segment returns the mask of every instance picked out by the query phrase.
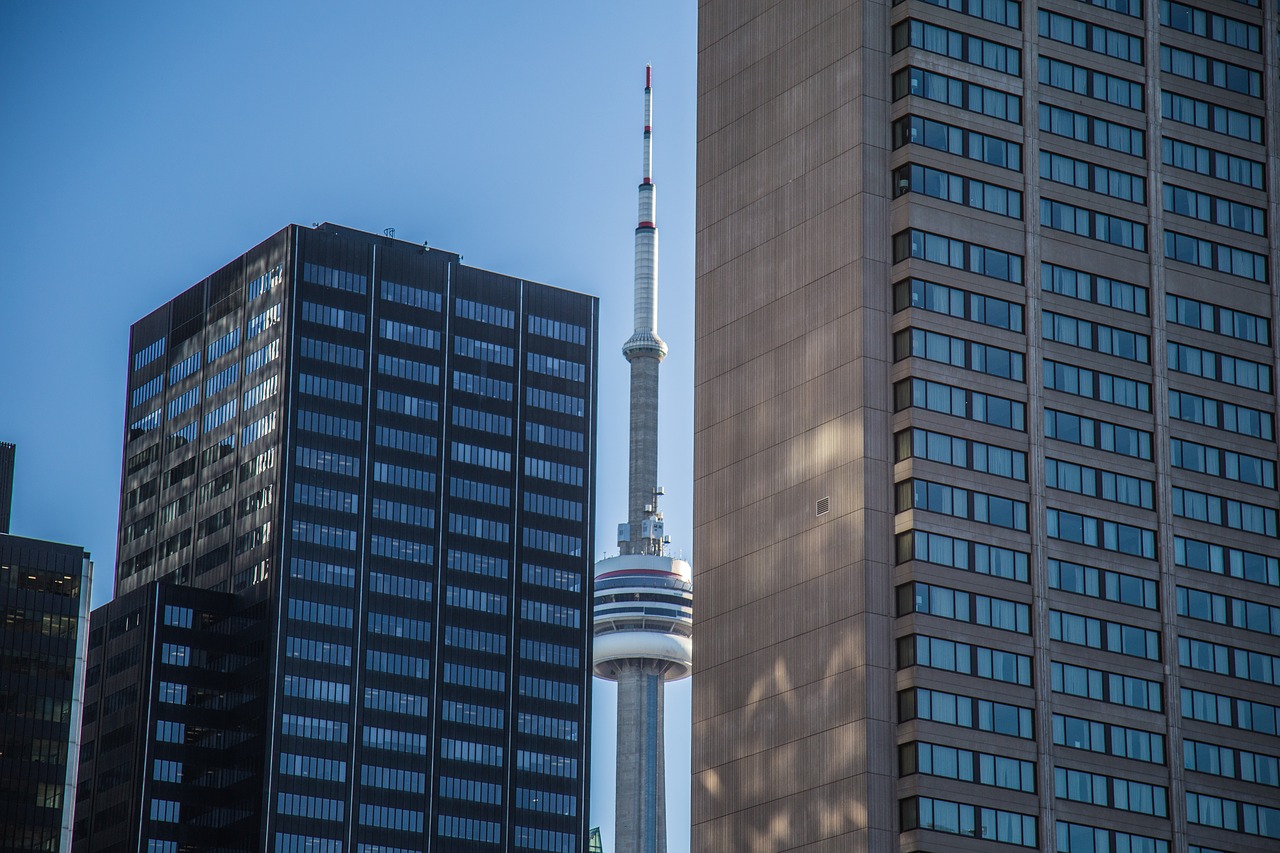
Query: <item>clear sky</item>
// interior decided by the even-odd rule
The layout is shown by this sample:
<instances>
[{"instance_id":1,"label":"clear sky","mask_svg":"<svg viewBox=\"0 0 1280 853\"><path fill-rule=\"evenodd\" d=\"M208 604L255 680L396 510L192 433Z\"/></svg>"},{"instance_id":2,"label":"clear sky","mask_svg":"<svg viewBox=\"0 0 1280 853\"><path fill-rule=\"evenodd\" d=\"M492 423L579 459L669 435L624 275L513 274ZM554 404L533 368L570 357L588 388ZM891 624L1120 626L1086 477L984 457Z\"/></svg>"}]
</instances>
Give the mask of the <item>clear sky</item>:
<instances>
[{"instance_id":1,"label":"clear sky","mask_svg":"<svg viewBox=\"0 0 1280 853\"><path fill-rule=\"evenodd\" d=\"M597 542L610 548L625 514L627 370L619 348L630 333L633 243L640 164L644 64L654 64L654 140L660 240L660 331L672 350L662 374L660 482L667 488L664 509L676 551L688 557L691 545L693 232L696 63L695 3L665 0L626 4L609 2L291 2L119 2L0 2L0 439L18 443L13 533L79 544L94 554L94 605L109 599L114 567L129 325L287 224L330 221L460 252L469 264L597 295L601 298L600 431ZM668 806L670 853L689 850L689 681L667 688ZM591 815L612 850L614 693L596 681Z\"/></svg>"}]
</instances>

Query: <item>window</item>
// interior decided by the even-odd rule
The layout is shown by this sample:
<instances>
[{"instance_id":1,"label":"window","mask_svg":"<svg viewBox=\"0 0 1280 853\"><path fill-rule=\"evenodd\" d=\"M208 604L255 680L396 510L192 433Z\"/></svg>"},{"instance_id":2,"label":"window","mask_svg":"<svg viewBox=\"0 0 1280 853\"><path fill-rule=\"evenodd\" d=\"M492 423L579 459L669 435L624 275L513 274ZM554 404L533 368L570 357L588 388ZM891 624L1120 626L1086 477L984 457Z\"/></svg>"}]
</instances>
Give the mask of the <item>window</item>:
<instances>
[{"instance_id":1,"label":"window","mask_svg":"<svg viewBox=\"0 0 1280 853\"><path fill-rule=\"evenodd\" d=\"M1163 707L1163 684L1157 681L1053 661L1051 665L1051 685L1054 692L1160 713Z\"/></svg>"},{"instance_id":2,"label":"window","mask_svg":"<svg viewBox=\"0 0 1280 853\"><path fill-rule=\"evenodd\" d=\"M1042 334L1044 339L1133 361L1149 364L1149 339L1146 335L1045 310L1042 314Z\"/></svg>"},{"instance_id":3,"label":"window","mask_svg":"<svg viewBox=\"0 0 1280 853\"><path fill-rule=\"evenodd\" d=\"M1066 643L1154 661L1160 660L1160 631L1054 610L1050 610L1050 638Z\"/></svg>"},{"instance_id":4,"label":"window","mask_svg":"<svg viewBox=\"0 0 1280 853\"><path fill-rule=\"evenodd\" d=\"M1047 487L1146 509L1154 509L1154 482L1144 479L1061 460L1045 458L1045 483Z\"/></svg>"},{"instance_id":5,"label":"window","mask_svg":"<svg viewBox=\"0 0 1280 853\"><path fill-rule=\"evenodd\" d=\"M1277 757L1184 738L1184 769L1210 775L1241 780L1271 787L1280 787L1280 761Z\"/></svg>"},{"instance_id":6,"label":"window","mask_svg":"<svg viewBox=\"0 0 1280 853\"><path fill-rule=\"evenodd\" d=\"M1171 0L1161 0L1159 12L1160 23L1173 29L1211 39L1230 46L1243 48L1256 53L1261 51L1260 29L1255 25Z\"/></svg>"},{"instance_id":7,"label":"window","mask_svg":"<svg viewBox=\"0 0 1280 853\"><path fill-rule=\"evenodd\" d=\"M1270 322L1268 318L1188 298L1169 294L1166 298L1167 322L1207 331L1238 340L1270 346Z\"/></svg>"},{"instance_id":8,"label":"window","mask_svg":"<svg viewBox=\"0 0 1280 853\"><path fill-rule=\"evenodd\" d=\"M1198 670L1263 684L1274 685L1280 672L1280 657L1266 653L1180 636L1178 640L1180 665Z\"/></svg>"},{"instance_id":9,"label":"window","mask_svg":"<svg viewBox=\"0 0 1280 853\"><path fill-rule=\"evenodd\" d=\"M1044 388L1076 396L1093 399L1144 412L1151 412L1151 384L1120 376L1045 359L1043 364Z\"/></svg>"},{"instance_id":10,"label":"window","mask_svg":"<svg viewBox=\"0 0 1280 853\"><path fill-rule=\"evenodd\" d=\"M1277 537L1277 512L1273 507L1259 505L1175 486L1172 491L1172 511L1175 516L1201 521L1232 529L1240 530L1270 537Z\"/></svg>"},{"instance_id":11,"label":"window","mask_svg":"<svg viewBox=\"0 0 1280 853\"><path fill-rule=\"evenodd\" d=\"M1276 488L1276 473L1275 464L1272 460L1176 438L1170 438L1170 459L1173 467L1207 474L1239 482L1271 489Z\"/></svg>"},{"instance_id":12,"label":"window","mask_svg":"<svg viewBox=\"0 0 1280 853\"><path fill-rule=\"evenodd\" d=\"M1022 172L1022 145L1018 143L930 119L909 115L895 122L892 128L894 149L914 144L1017 172Z\"/></svg>"},{"instance_id":13,"label":"window","mask_svg":"<svg viewBox=\"0 0 1280 853\"><path fill-rule=\"evenodd\" d=\"M948 639L913 634L898 639L898 668L920 666L960 673L1023 686L1031 686L1031 657L1017 653L983 647Z\"/></svg>"},{"instance_id":14,"label":"window","mask_svg":"<svg viewBox=\"0 0 1280 853\"><path fill-rule=\"evenodd\" d=\"M1030 815L927 797L912 797L899 802L902 830L922 829L1032 848L1037 846L1037 817Z\"/></svg>"},{"instance_id":15,"label":"window","mask_svg":"<svg viewBox=\"0 0 1280 853\"><path fill-rule=\"evenodd\" d=\"M970 519L990 525L1023 531L1027 530L1027 506L1026 502L915 478L896 484L896 512L905 512L913 509L927 511L964 519Z\"/></svg>"},{"instance_id":16,"label":"window","mask_svg":"<svg viewBox=\"0 0 1280 853\"><path fill-rule=\"evenodd\" d=\"M1054 767L1055 797L1063 799L1160 817L1168 817L1167 789L1161 786L1068 768Z\"/></svg>"},{"instance_id":17,"label":"window","mask_svg":"<svg viewBox=\"0 0 1280 853\"><path fill-rule=\"evenodd\" d=\"M1144 252L1146 251L1146 225L1135 221L1042 197L1040 204L1040 221L1042 226L1099 241Z\"/></svg>"},{"instance_id":18,"label":"window","mask_svg":"<svg viewBox=\"0 0 1280 853\"><path fill-rule=\"evenodd\" d=\"M903 777L916 774L935 776L1029 793L1035 793L1035 762L920 741L904 744L899 747L899 766Z\"/></svg>"},{"instance_id":19,"label":"window","mask_svg":"<svg viewBox=\"0 0 1280 853\"><path fill-rule=\"evenodd\" d=\"M1224 575L1273 586L1280 586L1280 559L1274 556L1268 556L1179 536L1174 536L1175 564L1200 571Z\"/></svg>"},{"instance_id":20,"label":"window","mask_svg":"<svg viewBox=\"0 0 1280 853\"><path fill-rule=\"evenodd\" d=\"M1042 131L1097 147L1145 159L1145 134L1143 130L1063 108L1042 103L1039 107L1039 126Z\"/></svg>"},{"instance_id":21,"label":"window","mask_svg":"<svg viewBox=\"0 0 1280 853\"><path fill-rule=\"evenodd\" d=\"M1049 39L1134 64L1143 65L1142 39L1127 33L1052 12L1041 10L1038 15L1039 35Z\"/></svg>"},{"instance_id":22,"label":"window","mask_svg":"<svg viewBox=\"0 0 1280 853\"><path fill-rule=\"evenodd\" d=\"M1227 431L1270 441L1274 435L1274 424L1272 415L1268 412L1189 393L1170 389L1169 393L1170 413L1171 418L1214 427Z\"/></svg>"},{"instance_id":23,"label":"window","mask_svg":"<svg viewBox=\"0 0 1280 853\"><path fill-rule=\"evenodd\" d=\"M1085 447L1095 448L1120 455L1149 460L1152 456L1150 432L1051 409L1045 409L1046 437Z\"/></svg>"},{"instance_id":24,"label":"window","mask_svg":"<svg viewBox=\"0 0 1280 853\"><path fill-rule=\"evenodd\" d=\"M1280 839L1280 808L1272 807L1205 794L1186 792L1187 823L1219 828L1248 835L1276 839Z\"/></svg>"},{"instance_id":25,"label":"window","mask_svg":"<svg viewBox=\"0 0 1280 853\"><path fill-rule=\"evenodd\" d=\"M1190 618L1264 634L1280 636L1280 608L1262 602L1245 600L1201 590L1178 586L1176 590L1178 613Z\"/></svg>"},{"instance_id":26,"label":"window","mask_svg":"<svg viewBox=\"0 0 1280 853\"><path fill-rule=\"evenodd\" d=\"M367 281L366 276L306 262L303 271L303 281L349 292L362 294L366 293Z\"/></svg>"},{"instance_id":27,"label":"window","mask_svg":"<svg viewBox=\"0 0 1280 853\"><path fill-rule=\"evenodd\" d=\"M1161 91L1163 118L1207 130L1219 134L1259 144L1263 143L1263 120L1258 116L1171 92Z\"/></svg>"},{"instance_id":28,"label":"window","mask_svg":"<svg viewBox=\"0 0 1280 853\"><path fill-rule=\"evenodd\" d=\"M1016 381L1024 381L1024 357L1022 353L922 329L911 328L897 332L894 336L894 360L900 361L909 357L916 357L939 363Z\"/></svg>"},{"instance_id":29,"label":"window","mask_svg":"<svg viewBox=\"0 0 1280 853\"><path fill-rule=\"evenodd\" d=\"M913 378L898 382L894 387L895 412L916 407L992 425L1025 432L1025 403L928 380Z\"/></svg>"},{"instance_id":30,"label":"window","mask_svg":"<svg viewBox=\"0 0 1280 853\"><path fill-rule=\"evenodd\" d=\"M1028 557L1027 553L933 532L913 530L898 535L896 539L896 560L898 564L914 560L1007 579L1026 583L1028 579Z\"/></svg>"},{"instance_id":31,"label":"window","mask_svg":"<svg viewBox=\"0 0 1280 853\"><path fill-rule=\"evenodd\" d=\"M911 458L926 459L958 467L1026 482L1026 453L972 440L956 438L946 434L916 428L898 433L895 437L896 462Z\"/></svg>"},{"instance_id":32,"label":"window","mask_svg":"<svg viewBox=\"0 0 1280 853\"><path fill-rule=\"evenodd\" d=\"M922 0L937 7L951 10L965 15L999 24L1016 30L1020 28L1020 20L1021 4L1012 0ZM895 0L894 5L898 5L905 0Z\"/></svg>"},{"instance_id":33,"label":"window","mask_svg":"<svg viewBox=\"0 0 1280 853\"><path fill-rule=\"evenodd\" d=\"M1142 176L1042 150L1040 156L1040 178L1146 206L1145 194L1146 182Z\"/></svg>"},{"instance_id":34,"label":"window","mask_svg":"<svg viewBox=\"0 0 1280 853\"><path fill-rule=\"evenodd\" d=\"M909 192L917 193L988 212L1017 219L1022 219L1022 195L1019 191L930 167L909 164L894 171L892 178L895 199Z\"/></svg>"},{"instance_id":35,"label":"window","mask_svg":"<svg viewBox=\"0 0 1280 853\"><path fill-rule=\"evenodd\" d=\"M1030 634L1029 606L1022 603L919 582L900 585L897 590L897 615L901 616L913 613L921 613L948 619L1025 634Z\"/></svg>"},{"instance_id":36,"label":"window","mask_svg":"<svg viewBox=\"0 0 1280 853\"><path fill-rule=\"evenodd\" d=\"M1023 331L1023 309L1020 304L936 283L913 278L896 284L894 288L894 312L915 308L967 320L996 328L1019 332Z\"/></svg>"},{"instance_id":37,"label":"window","mask_svg":"<svg viewBox=\"0 0 1280 853\"><path fill-rule=\"evenodd\" d=\"M893 237L893 262L898 263L909 258L914 258L989 277L1018 284L1022 283L1022 257L1017 255L943 236L913 229L900 232Z\"/></svg>"},{"instance_id":38,"label":"window","mask_svg":"<svg viewBox=\"0 0 1280 853\"><path fill-rule=\"evenodd\" d=\"M1129 851L1133 853L1169 853L1169 843L1165 840L1103 828L1095 827L1063 821L1056 821L1056 845L1055 850L1059 853L1103 853L1103 851Z\"/></svg>"},{"instance_id":39,"label":"window","mask_svg":"<svg viewBox=\"0 0 1280 853\"><path fill-rule=\"evenodd\" d=\"M1021 98L1003 91L968 82L964 80L909 66L896 72L892 78L893 100L914 96L1016 124L1021 123Z\"/></svg>"},{"instance_id":40,"label":"window","mask_svg":"<svg viewBox=\"0 0 1280 853\"><path fill-rule=\"evenodd\" d=\"M1254 235L1266 236L1265 209L1166 183L1163 189L1164 210L1169 212Z\"/></svg>"},{"instance_id":41,"label":"window","mask_svg":"<svg viewBox=\"0 0 1280 853\"><path fill-rule=\"evenodd\" d=\"M1135 110L1140 111L1144 109L1143 89L1142 84L1092 69L1048 57L1040 56L1038 65L1039 82L1047 86Z\"/></svg>"},{"instance_id":42,"label":"window","mask_svg":"<svg viewBox=\"0 0 1280 853\"><path fill-rule=\"evenodd\" d=\"M1162 45L1160 49L1161 70L1177 76L1256 98L1261 96L1261 75L1255 70L1168 45Z\"/></svg>"},{"instance_id":43,"label":"window","mask_svg":"<svg viewBox=\"0 0 1280 853\"><path fill-rule=\"evenodd\" d=\"M1256 189L1264 189L1264 164L1251 159L1168 137L1162 137L1162 160L1167 165L1248 187Z\"/></svg>"},{"instance_id":44,"label":"window","mask_svg":"<svg viewBox=\"0 0 1280 853\"><path fill-rule=\"evenodd\" d=\"M1078 594L1152 610L1157 609L1157 582L1120 572L1095 568L1057 559L1050 558L1048 562L1050 587Z\"/></svg>"},{"instance_id":45,"label":"window","mask_svg":"<svg viewBox=\"0 0 1280 853\"><path fill-rule=\"evenodd\" d=\"M459 298L455 302L455 312L456 316L507 328L515 328L515 313L508 309Z\"/></svg>"},{"instance_id":46,"label":"window","mask_svg":"<svg viewBox=\"0 0 1280 853\"><path fill-rule=\"evenodd\" d=\"M303 300L302 305L302 319L307 322L315 323L353 332L364 333L366 320L365 314L356 311L340 309Z\"/></svg>"},{"instance_id":47,"label":"window","mask_svg":"<svg viewBox=\"0 0 1280 853\"><path fill-rule=\"evenodd\" d=\"M893 29L893 53L912 47L991 70L1008 74L1016 77L1020 76L1020 50L1000 43L913 19L909 19L896 25Z\"/></svg>"},{"instance_id":48,"label":"window","mask_svg":"<svg viewBox=\"0 0 1280 853\"><path fill-rule=\"evenodd\" d=\"M335 343L310 338L303 336L300 342L300 354L304 357L329 362L337 365L358 368L364 368L364 349L340 345Z\"/></svg>"},{"instance_id":49,"label":"window","mask_svg":"<svg viewBox=\"0 0 1280 853\"><path fill-rule=\"evenodd\" d=\"M1026 739L1033 739L1032 710L1028 708L918 687L899 692L899 719L903 722L914 719L929 720L944 724L990 732Z\"/></svg>"},{"instance_id":50,"label":"window","mask_svg":"<svg viewBox=\"0 0 1280 853\"><path fill-rule=\"evenodd\" d=\"M1151 559L1156 559L1155 533L1151 530L1108 520L1100 519L1050 507L1046 511L1046 525L1048 538L1077 543L1105 550Z\"/></svg>"},{"instance_id":51,"label":"window","mask_svg":"<svg viewBox=\"0 0 1280 853\"><path fill-rule=\"evenodd\" d=\"M530 333L554 339L573 344L584 345L588 344L588 333L585 327L530 314L528 318L528 329Z\"/></svg>"},{"instance_id":52,"label":"window","mask_svg":"<svg viewBox=\"0 0 1280 853\"><path fill-rule=\"evenodd\" d=\"M1274 736L1280 733L1280 707L1239 698L1183 687L1181 692L1182 716L1185 718Z\"/></svg>"},{"instance_id":53,"label":"window","mask_svg":"<svg viewBox=\"0 0 1280 853\"><path fill-rule=\"evenodd\" d=\"M1147 316L1147 288L1094 274L1044 261L1041 265L1041 287L1047 291L1078 300Z\"/></svg>"},{"instance_id":54,"label":"window","mask_svg":"<svg viewBox=\"0 0 1280 853\"><path fill-rule=\"evenodd\" d=\"M396 302L405 305L437 312L441 310L441 294L436 292L421 289L387 281L381 281L380 294L383 300Z\"/></svg>"},{"instance_id":55,"label":"window","mask_svg":"<svg viewBox=\"0 0 1280 853\"><path fill-rule=\"evenodd\" d=\"M1165 765L1164 740L1163 735L1136 729L1058 714L1052 716L1053 743L1071 748L1090 751L1155 764Z\"/></svg>"}]
</instances>

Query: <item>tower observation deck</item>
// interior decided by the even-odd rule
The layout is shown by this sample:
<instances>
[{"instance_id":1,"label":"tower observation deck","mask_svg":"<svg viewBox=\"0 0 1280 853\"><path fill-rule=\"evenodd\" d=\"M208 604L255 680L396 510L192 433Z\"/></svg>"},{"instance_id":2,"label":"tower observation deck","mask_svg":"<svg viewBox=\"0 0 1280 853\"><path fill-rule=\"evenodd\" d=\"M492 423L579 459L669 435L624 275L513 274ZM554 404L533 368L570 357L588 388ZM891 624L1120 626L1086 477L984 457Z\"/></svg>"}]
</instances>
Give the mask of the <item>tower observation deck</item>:
<instances>
[{"instance_id":1,"label":"tower observation deck","mask_svg":"<svg viewBox=\"0 0 1280 853\"><path fill-rule=\"evenodd\" d=\"M628 520L618 528L619 555L599 561L594 568L594 675L618 683L618 724L615 853L666 853L664 742L664 683L688 677L692 671L692 573L689 563L669 556L658 499L664 492L657 484L658 370L668 348L657 333L657 255L656 198L652 175L652 69L646 66L643 178L639 188L639 213L635 239L634 330L622 350L631 367Z\"/></svg>"}]
</instances>

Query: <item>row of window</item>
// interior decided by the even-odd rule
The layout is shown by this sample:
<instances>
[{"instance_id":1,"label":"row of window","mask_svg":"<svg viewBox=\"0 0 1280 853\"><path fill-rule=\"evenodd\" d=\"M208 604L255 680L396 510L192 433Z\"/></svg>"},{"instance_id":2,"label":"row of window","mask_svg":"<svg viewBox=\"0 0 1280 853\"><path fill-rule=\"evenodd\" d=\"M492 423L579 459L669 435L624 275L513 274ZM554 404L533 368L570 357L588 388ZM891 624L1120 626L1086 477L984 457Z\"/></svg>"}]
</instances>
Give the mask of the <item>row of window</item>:
<instances>
[{"instance_id":1,"label":"row of window","mask_svg":"<svg viewBox=\"0 0 1280 853\"><path fill-rule=\"evenodd\" d=\"M963 591L917 581L897 587L897 615L904 616L910 613L921 613L1006 631L1015 631L1020 634L1030 634L1030 608L1023 603Z\"/></svg>"},{"instance_id":2,"label":"row of window","mask_svg":"<svg viewBox=\"0 0 1280 853\"><path fill-rule=\"evenodd\" d=\"M980 132L955 126L932 119L909 115L892 124L893 145L895 149L911 144L915 144L1017 172L1022 171L1022 147L1020 143L1009 141Z\"/></svg>"},{"instance_id":3,"label":"row of window","mask_svg":"<svg viewBox=\"0 0 1280 853\"><path fill-rule=\"evenodd\" d=\"M1183 78L1253 97L1261 97L1261 75L1255 70L1168 45L1162 45L1160 49L1160 64L1161 70Z\"/></svg>"},{"instance_id":4,"label":"row of window","mask_svg":"<svg viewBox=\"0 0 1280 853\"><path fill-rule=\"evenodd\" d=\"M911 688L898 693L899 718L901 722L917 719L1027 739L1034 739L1032 709L1024 707L924 688Z\"/></svg>"},{"instance_id":5,"label":"row of window","mask_svg":"<svg viewBox=\"0 0 1280 853\"><path fill-rule=\"evenodd\" d=\"M918 530L913 530L898 535L896 539L896 559L898 564L914 560L1007 579L1025 583L1028 579L1028 553L942 534Z\"/></svg>"},{"instance_id":6,"label":"row of window","mask_svg":"<svg viewBox=\"0 0 1280 853\"><path fill-rule=\"evenodd\" d=\"M1054 41L1080 48L1112 58L1139 65L1143 63L1142 39L1124 32L1066 16L1058 13L1041 10L1038 14L1039 35Z\"/></svg>"},{"instance_id":7,"label":"row of window","mask_svg":"<svg viewBox=\"0 0 1280 853\"><path fill-rule=\"evenodd\" d=\"M1146 206L1146 180L1142 176L1059 154L1042 150L1040 156L1040 178Z\"/></svg>"},{"instance_id":8,"label":"row of window","mask_svg":"<svg viewBox=\"0 0 1280 853\"><path fill-rule=\"evenodd\" d=\"M916 308L1002 329L1023 332L1023 309L1021 305L1002 299L924 280L912 278L894 285L894 312Z\"/></svg>"},{"instance_id":9,"label":"row of window","mask_svg":"<svg viewBox=\"0 0 1280 853\"><path fill-rule=\"evenodd\" d=\"M1259 554L1179 536L1174 536L1174 561L1176 565L1206 572L1224 575L1273 586L1280 586L1280 558Z\"/></svg>"},{"instance_id":10,"label":"row of window","mask_svg":"<svg viewBox=\"0 0 1280 853\"><path fill-rule=\"evenodd\" d=\"M895 437L895 462L914 457L1021 481L1027 481L1026 456L1024 452L919 428L915 428L897 433Z\"/></svg>"},{"instance_id":11,"label":"row of window","mask_svg":"<svg viewBox=\"0 0 1280 853\"><path fill-rule=\"evenodd\" d=\"M920 666L954 672L1024 686L1031 686L1031 658L1025 655L924 635L908 635L898 640L898 667Z\"/></svg>"},{"instance_id":12,"label":"row of window","mask_svg":"<svg viewBox=\"0 0 1280 853\"><path fill-rule=\"evenodd\" d=\"M1273 386L1271 367L1267 364L1171 341L1167 343L1168 365L1170 370L1248 389L1271 393Z\"/></svg>"},{"instance_id":13,"label":"row of window","mask_svg":"<svg viewBox=\"0 0 1280 853\"><path fill-rule=\"evenodd\" d=\"M972 371L1021 382L1025 380L1024 371L1025 356L1019 352L923 329L911 328L895 333L893 341L895 362L911 357L915 357Z\"/></svg>"},{"instance_id":14,"label":"row of window","mask_svg":"<svg viewBox=\"0 0 1280 853\"><path fill-rule=\"evenodd\" d=\"M1046 437L1083 447L1094 448L1119 455L1148 460L1152 459L1152 433L1146 431L1101 420L1051 409L1045 409L1045 429Z\"/></svg>"},{"instance_id":15,"label":"row of window","mask_svg":"<svg viewBox=\"0 0 1280 853\"><path fill-rule=\"evenodd\" d=\"M1147 250L1145 225L1136 221L1045 198L1040 201L1040 224L1044 227L1143 252Z\"/></svg>"},{"instance_id":16,"label":"row of window","mask_svg":"<svg viewBox=\"0 0 1280 853\"><path fill-rule=\"evenodd\" d=\"M899 746L899 767L902 777L917 773L1030 793L1035 793L1035 762L920 741L907 743Z\"/></svg>"},{"instance_id":17,"label":"row of window","mask_svg":"<svg viewBox=\"0 0 1280 853\"><path fill-rule=\"evenodd\" d=\"M1274 787L1280 787L1280 758L1235 748L1188 739L1183 740L1185 769L1225 778L1240 779L1244 781Z\"/></svg>"},{"instance_id":18,"label":"row of window","mask_svg":"<svg viewBox=\"0 0 1280 853\"><path fill-rule=\"evenodd\" d=\"M1218 428L1226 431L1271 441L1274 436L1274 423L1271 413L1186 392L1169 389L1170 418Z\"/></svg>"},{"instance_id":19,"label":"row of window","mask_svg":"<svg viewBox=\"0 0 1280 853\"><path fill-rule=\"evenodd\" d=\"M1255 632L1280 636L1280 608L1263 602L1241 599L1197 589L1177 586L1177 613L1191 618Z\"/></svg>"},{"instance_id":20,"label":"row of window","mask_svg":"<svg viewBox=\"0 0 1280 853\"><path fill-rule=\"evenodd\" d=\"M1273 508L1174 486L1172 490L1172 511L1175 516L1202 521L1224 527L1273 537L1277 536L1277 511Z\"/></svg>"},{"instance_id":21,"label":"row of window","mask_svg":"<svg viewBox=\"0 0 1280 853\"><path fill-rule=\"evenodd\" d=\"M1154 505L1154 485L1152 481L1052 458L1045 458L1045 483L1047 487L1146 509L1152 509Z\"/></svg>"},{"instance_id":22,"label":"row of window","mask_svg":"<svg viewBox=\"0 0 1280 853\"><path fill-rule=\"evenodd\" d=\"M1159 8L1159 19L1161 24L1170 28L1255 52L1261 52L1260 28L1252 24L1172 0L1161 0Z\"/></svg>"},{"instance_id":23,"label":"row of window","mask_svg":"<svg viewBox=\"0 0 1280 853\"><path fill-rule=\"evenodd\" d=\"M1275 685L1280 674L1280 657L1266 653L1180 636L1178 640L1180 665L1199 670L1269 685Z\"/></svg>"},{"instance_id":24,"label":"row of window","mask_svg":"<svg viewBox=\"0 0 1280 853\"><path fill-rule=\"evenodd\" d=\"M895 512L903 512L913 509L928 511L963 519L969 519L999 527L1022 531L1027 531L1027 502L915 478L897 484L895 491Z\"/></svg>"},{"instance_id":25,"label":"row of window","mask_svg":"<svg viewBox=\"0 0 1280 853\"><path fill-rule=\"evenodd\" d=\"M1258 161L1188 142L1167 137L1162 137L1162 162L1166 165L1255 189L1262 189L1264 184L1265 165Z\"/></svg>"},{"instance_id":26,"label":"row of window","mask_svg":"<svg viewBox=\"0 0 1280 853\"><path fill-rule=\"evenodd\" d=\"M1020 73L1021 50L1000 43L914 19L908 19L894 26L892 33L892 51L896 53L910 46L976 66L1018 77Z\"/></svg>"},{"instance_id":27,"label":"row of window","mask_svg":"<svg viewBox=\"0 0 1280 853\"><path fill-rule=\"evenodd\" d=\"M1151 412L1151 384L1121 376L1046 359L1042 363L1044 388L1145 412Z\"/></svg>"},{"instance_id":28,"label":"row of window","mask_svg":"<svg viewBox=\"0 0 1280 853\"><path fill-rule=\"evenodd\" d=\"M1168 791L1163 786L1062 767L1054 767L1055 794L1057 798L1159 817L1168 817Z\"/></svg>"},{"instance_id":29,"label":"row of window","mask_svg":"<svg viewBox=\"0 0 1280 853\"><path fill-rule=\"evenodd\" d=\"M1161 765L1165 764L1164 738L1162 734L1054 713L1052 720L1053 742L1058 745Z\"/></svg>"},{"instance_id":30,"label":"row of window","mask_svg":"<svg viewBox=\"0 0 1280 853\"><path fill-rule=\"evenodd\" d=\"M1158 582L1111 570L1100 569L1050 557L1048 563L1050 588L1062 590L1100 599L1153 610L1158 608Z\"/></svg>"},{"instance_id":31,"label":"row of window","mask_svg":"<svg viewBox=\"0 0 1280 853\"><path fill-rule=\"evenodd\" d=\"M1030 815L927 797L912 797L899 802L902 831L921 829L1031 848L1037 847L1037 817Z\"/></svg>"},{"instance_id":32,"label":"row of window","mask_svg":"<svg viewBox=\"0 0 1280 853\"><path fill-rule=\"evenodd\" d=\"M1181 691L1181 710L1183 718L1275 736L1280 733L1280 707L1230 696L1184 687Z\"/></svg>"},{"instance_id":33,"label":"row of window","mask_svg":"<svg viewBox=\"0 0 1280 853\"><path fill-rule=\"evenodd\" d=\"M976 179L917 164L908 164L894 171L891 176L894 198L899 197L909 192L917 193L992 213L1018 219L1022 219L1022 192Z\"/></svg>"},{"instance_id":34,"label":"row of window","mask_svg":"<svg viewBox=\"0 0 1280 853\"><path fill-rule=\"evenodd\" d=\"M1056 610L1050 610L1050 639L1066 643L1154 661L1160 661L1160 635L1159 631Z\"/></svg>"},{"instance_id":35,"label":"row of window","mask_svg":"<svg viewBox=\"0 0 1280 853\"><path fill-rule=\"evenodd\" d=\"M908 67L895 72L891 80L893 101L910 96L920 97L967 111L1016 124L1021 124L1021 97L1003 91L934 72L914 67Z\"/></svg>"},{"instance_id":36,"label":"row of window","mask_svg":"<svg viewBox=\"0 0 1280 853\"><path fill-rule=\"evenodd\" d=\"M1163 686L1161 682L1110 672L1106 672L1088 667L1052 661L1050 665L1051 671L1051 689L1055 692L1112 704L1161 713L1163 708Z\"/></svg>"}]
</instances>

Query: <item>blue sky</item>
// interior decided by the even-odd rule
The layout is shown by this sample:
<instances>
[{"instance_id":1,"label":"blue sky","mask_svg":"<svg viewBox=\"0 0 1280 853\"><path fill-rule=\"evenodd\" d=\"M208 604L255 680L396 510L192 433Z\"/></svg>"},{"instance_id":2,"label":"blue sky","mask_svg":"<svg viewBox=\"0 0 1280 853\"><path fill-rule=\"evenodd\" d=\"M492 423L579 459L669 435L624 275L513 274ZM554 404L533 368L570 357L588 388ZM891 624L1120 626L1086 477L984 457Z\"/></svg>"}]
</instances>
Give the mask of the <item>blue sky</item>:
<instances>
[{"instance_id":1,"label":"blue sky","mask_svg":"<svg viewBox=\"0 0 1280 853\"><path fill-rule=\"evenodd\" d=\"M330 221L461 252L467 264L600 295L602 318L597 542L608 545L625 514L627 370L618 348L630 333L633 242L640 163L644 64L655 65L655 161L660 237L660 331L672 349L662 371L661 440L667 531L686 558L691 548L693 232L696 31L694 3L658 0L642 4L572 2L254 3L0 3L0 325L0 439L18 443L13 533L84 545L96 560L94 605L109 599L114 564L128 325L290 222ZM668 808L671 853L689 850L689 681L667 688ZM597 680L591 813L612 850L614 695Z\"/></svg>"}]
</instances>

